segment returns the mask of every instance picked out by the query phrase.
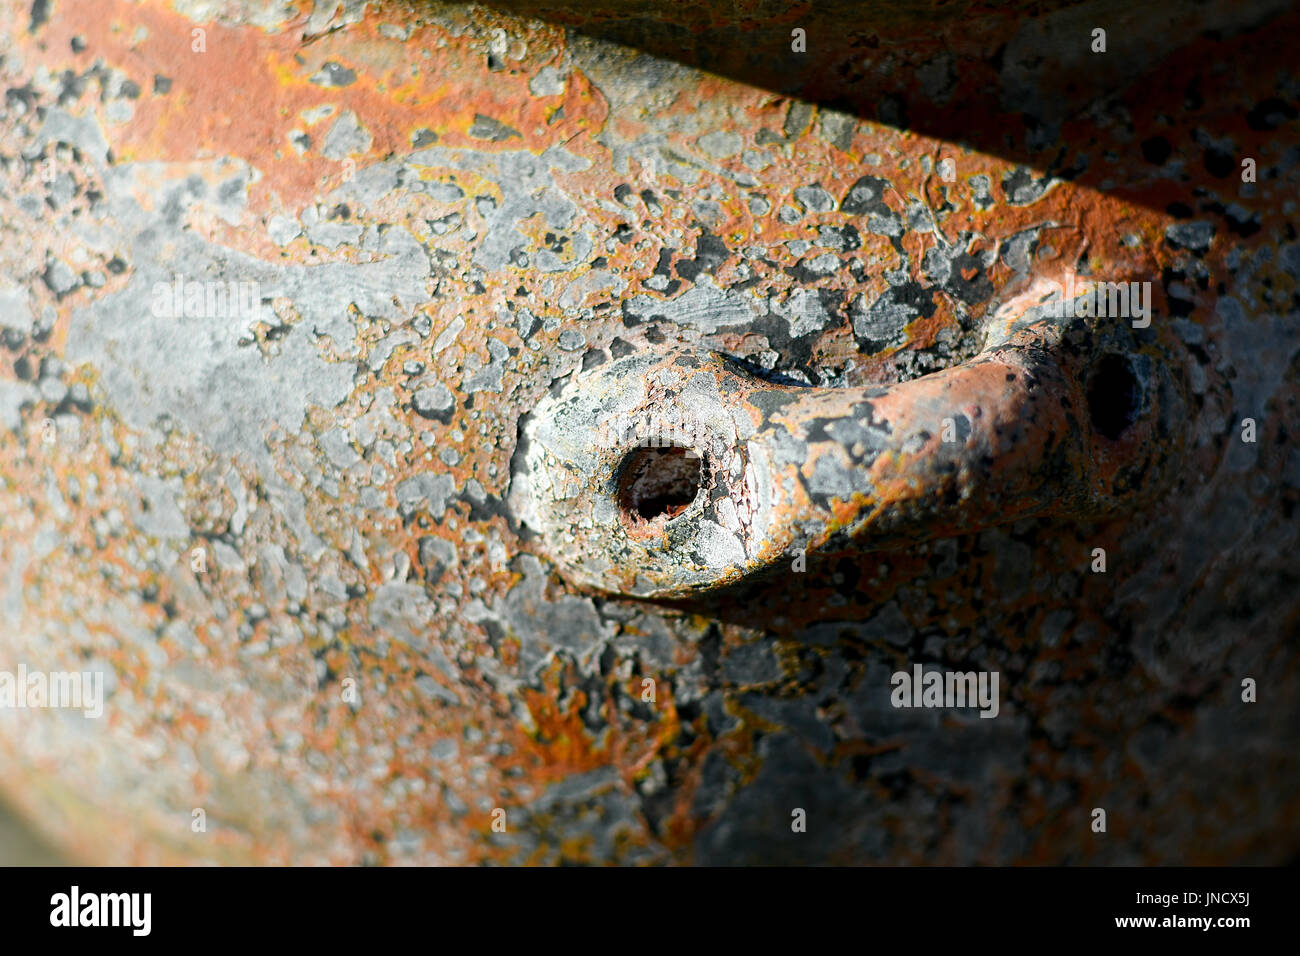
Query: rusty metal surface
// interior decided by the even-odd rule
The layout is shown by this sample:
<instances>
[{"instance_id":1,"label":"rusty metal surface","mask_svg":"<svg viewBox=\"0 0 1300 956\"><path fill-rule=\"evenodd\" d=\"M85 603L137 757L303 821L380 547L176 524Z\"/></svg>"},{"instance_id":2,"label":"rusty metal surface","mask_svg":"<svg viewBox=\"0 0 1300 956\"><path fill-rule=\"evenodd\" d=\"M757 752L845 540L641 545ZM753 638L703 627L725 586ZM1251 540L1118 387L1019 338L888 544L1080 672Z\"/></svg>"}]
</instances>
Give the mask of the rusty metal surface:
<instances>
[{"instance_id":1,"label":"rusty metal surface","mask_svg":"<svg viewBox=\"0 0 1300 956\"><path fill-rule=\"evenodd\" d=\"M814 388L768 382L718 352L640 352L578 376L573 386L543 400L520 432L525 463L515 512L540 532L545 550L574 584L623 596L675 599L720 589L806 556L855 545L862 550L888 550L1049 514L1092 518L1149 501L1182 443L1187 407L1165 364L1144 359L1139 349L1098 348L1088 319L1046 319L1018 317L1015 332L967 363L887 388ZM641 449L677 449L683 462L694 461L694 475L669 472L647 493L657 501L669 493L658 485L683 481L681 508L642 507L629 497L627 470L645 457ZM1131 408L1114 435L1094 423L1088 395L1100 388L1122 389ZM1096 382L1106 362L1120 364L1113 382ZM644 462L639 469L672 469L662 458ZM1148 371L1139 384L1126 363L1138 363Z\"/></svg>"},{"instance_id":2,"label":"rusty metal surface","mask_svg":"<svg viewBox=\"0 0 1300 956\"><path fill-rule=\"evenodd\" d=\"M906 116L865 117L610 44L540 6L514 13L458 4L22 3L4 2L0 131L0 669L103 670L109 695L98 721L51 711L0 711L0 786L66 853L95 862L1280 862L1300 849L1297 663L1300 336L1294 12L1209 5L1180 41L1156 15L1084 3L1021 22L974 6L858 60L909 96ZM520 421L574 382L642 353L719 351L788 388L913 391L979 366L977 358L1048 282L1152 281L1152 323L1115 344L1177 397L1095 459L1085 430L1050 430L1077 447L1063 481L1149 459L1102 514L1064 506L944 519L886 553L843 542L750 585L684 601L649 603L575 588L511 503ZM1116 44L1159 36L1146 63L1109 66L1119 90L1040 124L1031 101L987 104L960 141L953 109L1003 42L1002 90L1038 90L1045 71L1034 59L1093 15L1117 17ZM1004 692L997 720L890 706L890 673L917 664L1000 671ZM1042 486L1040 433L1027 429L998 447L981 487ZM170 300L188 282L256 284L259 314ZM903 486L880 492L881 516L906 524L910 498ZM1081 417L1092 339L1068 391ZM1092 808L1107 808L1109 832L1089 829ZM1245 677L1259 681L1258 704L1240 700ZM807 810L807 832L791 832L791 809Z\"/></svg>"}]
</instances>

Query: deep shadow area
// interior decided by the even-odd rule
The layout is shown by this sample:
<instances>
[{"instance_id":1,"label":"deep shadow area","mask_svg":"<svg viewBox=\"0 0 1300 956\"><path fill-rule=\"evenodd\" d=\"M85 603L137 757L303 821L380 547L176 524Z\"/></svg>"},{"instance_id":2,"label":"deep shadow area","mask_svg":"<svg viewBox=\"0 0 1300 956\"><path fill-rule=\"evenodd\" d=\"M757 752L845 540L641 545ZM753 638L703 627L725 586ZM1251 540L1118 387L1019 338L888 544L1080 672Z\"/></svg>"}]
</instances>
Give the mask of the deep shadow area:
<instances>
[{"instance_id":1,"label":"deep shadow area","mask_svg":"<svg viewBox=\"0 0 1300 956\"><path fill-rule=\"evenodd\" d=\"M796 99L783 129L768 133L777 139L796 137L828 110L881 123L1045 170L1049 174L1182 217L1196 214L1198 184L1238 174L1238 160L1297 117L1297 104L1278 91L1279 75L1291 73L1300 15L1288 0L1257 0L1135 4L1113 0L1049 0L1001 4L971 0L787 3L782 0L699 0L689 3L625 0L575 4L553 0L486 0L485 6L512 15L564 26L591 73L628 69L631 59L583 39L592 37ZM1170 171L1164 164L1191 151L1200 161ZM1014 197L1015 183L1002 185Z\"/></svg>"},{"instance_id":2,"label":"deep shadow area","mask_svg":"<svg viewBox=\"0 0 1300 956\"><path fill-rule=\"evenodd\" d=\"M700 456L686 448L677 446L651 446L635 448L624 461L619 480L619 502L626 521L634 523L651 521L662 516L673 517L685 510L697 496L702 480L702 464Z\"/></svg>"}]
</instances>

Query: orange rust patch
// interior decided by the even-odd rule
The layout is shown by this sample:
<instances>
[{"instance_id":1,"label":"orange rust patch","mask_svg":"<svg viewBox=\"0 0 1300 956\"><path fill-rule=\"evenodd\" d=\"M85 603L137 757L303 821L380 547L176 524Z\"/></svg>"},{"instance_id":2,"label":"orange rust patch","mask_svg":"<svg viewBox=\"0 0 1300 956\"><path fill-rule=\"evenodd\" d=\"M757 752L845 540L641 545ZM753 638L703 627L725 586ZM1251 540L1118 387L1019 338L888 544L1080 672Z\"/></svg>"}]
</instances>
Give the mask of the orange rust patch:
<instances>
[{"instance_id":1,"label":"orange rust patch","mask_svg":"<svg viewBox=\"0 0 1300 956\"><path fill-rule=\"evenodd\" d=\"M250 208L255 212L298 206L342 182L357 167L410 148L413 134L423 128L438 134L438 144L458 148L524 148L536 152L604 123L604 104L584 82L569 82L564 99L530 96L528 82L537 67L554 54L545 42L557 31L539 31L531 58L515 70L482 76L483 47L468 36L453 39L424 26L403 43L380 35L376 16L305 44L301 38L302 14L283 32L269 33L257 27L196 24L157 1L104 0L97 4L71 5L33 37L23 34L24 52L55 72L83 72L99 61L121 71L142 89L129 124L103 124L116 160L185 162L229 155L250 164L262 177L250 188ZM355 166L319 155L320 139L336 117L351 109L373 137L369 150L353 157ZM480 114L514 127L521 135L498 147L467 135ZM356 68L356 81L345 87L323 87L310 79L330 61ZM295 129L309 133L313 146L300 156L288 138ZM303 117L324 108L334 111L310 126ZM153 92L158 75L172 82L167 93ZM82 53L72 52L73 37L86 39ZM196 31L201 31L205 52L196 52ZM138 27L148 32L136 43Z\"/></svg>"}]
</instances>

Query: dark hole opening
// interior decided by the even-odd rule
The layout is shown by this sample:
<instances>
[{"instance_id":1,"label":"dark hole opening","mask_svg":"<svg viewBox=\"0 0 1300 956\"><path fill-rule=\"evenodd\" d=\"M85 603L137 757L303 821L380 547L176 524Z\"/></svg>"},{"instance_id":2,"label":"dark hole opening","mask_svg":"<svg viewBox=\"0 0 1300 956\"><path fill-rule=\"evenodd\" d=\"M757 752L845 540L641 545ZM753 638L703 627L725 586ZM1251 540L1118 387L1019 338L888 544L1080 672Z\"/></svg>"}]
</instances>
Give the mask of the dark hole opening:
<instances>
[{"instance_id":1,"label":"dark hole opening","mask_svg":"<svg viewBox=\"0 0 1300 956\"><path fill-rule=\"evenodd\" d=\"M1119 354L1110 354L1101 358L1094 370L1088 384L1087 397L1093 427L1108 439L1115 440L1136 420L1141 401L1141 388L1127 360Z\"/></svg>"},{"instance_id":2,"label":"dark hole opening","mask_svg":"<svg viewBox=\"0 0 1300 956\"><path fill-rule=\"evenodd\" d=\"M638 447L624 459L619 480L619 504L625 515L635 521L647 522L664 515L674 517L682 512L695 500L704 478L701 457L694 450L673 446L669 447Z\"/></svg>"}]
</instances>

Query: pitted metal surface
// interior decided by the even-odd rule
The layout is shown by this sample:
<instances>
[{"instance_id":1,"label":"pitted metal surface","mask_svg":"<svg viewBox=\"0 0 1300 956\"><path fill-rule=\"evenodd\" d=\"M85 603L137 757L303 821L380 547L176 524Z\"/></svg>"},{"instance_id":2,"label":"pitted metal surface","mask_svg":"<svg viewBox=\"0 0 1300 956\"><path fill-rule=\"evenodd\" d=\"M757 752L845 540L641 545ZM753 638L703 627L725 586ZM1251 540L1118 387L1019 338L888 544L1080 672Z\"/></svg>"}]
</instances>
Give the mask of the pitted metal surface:
<instances>
[{"instance_id":1,"label":"pitted metal surface","mask_svg":"<svg viewBox=\"0 0 1300 956\"><path fill-rule=\"evenodd\" d=\"M571 386L542 401L524 428L524 468L516 507L542 534L542 546L574 583L632 597L675 598L724 587L808 553L857 544L862 550L889 550L930 538L959 535L1033 516L1099 517L1126 503L1131 511L1160 487L1168 460L1182 445L1186 408L1166 365L1145 361L1154 372L1140 385L1129 369L1145 357L1132 353L1098 350L1086 322L1014 321L1016 332L973 361L888 388L826 390L767 382L720 353L637 353L579 375ZM697 462L697 493L676 512L663 511L646 521L627 502L625 471L640 449L675 448ZM1132 391L1122 398L1131 405L1119 431L1109 435L1089 408L1088 377L1095 391L1098 387ZM1121 366L1112 381L1094 384L1110 362ZM646 467L671 467L671 458Z\"/></svg>"},{"instance_id":2,"label":"pitted metal surface","mask_svg":"<svg viewBox=\"0 0 1300 956\"><path fill-rule=\"evenodd\" d=\"M1197 10L1198 31L1178 54L1156 13L1085 4L1016 24L975 6L907 36L854 56L892 88L876 116L818 103L814 66L792 96L607 43L542 4L543 22L467 4L4 3L0 132L0 648L7 663L107 674L103 720L46 711L0 711L0 788L63 848L91 862L1094 862L1282 862L1300 847L1296 584L1300 356L1294 12ZM756 463L704 460L736 488L736 532L701 553L704 578L612 553L608 533L553 547L564 513L537 514L516 478L541 474L560 443L583 483L616 462L541 424L586 382L645 405L646 355L661 369L685 354L744 395L738 406L689 401L723 449L754 441ZM1062 45L1084 15L1116 16L1160 63L1108 60L1120 83L1062 116L1033 100L1047 69L1031 54ZM1150 327L1097 320L1033 343L1044 282L1152 282ZM889 674L917 663L1002 673L998 719L891 707ZM966 377L1032 374L1059 404L1026 422L1036 394ZM956 121L953 104L994 77L1010 98ZM945 412L967 416L962 453L941 443ZM1124 417L1114 438L1105 412L1108 387ZM819 417L827 450L801 459ZM1098 805L1112 822L1103 840L1087 826ZM1245 677L1259 681L1259 703L1241 703Z\"/></svg>"}]
</instances>

